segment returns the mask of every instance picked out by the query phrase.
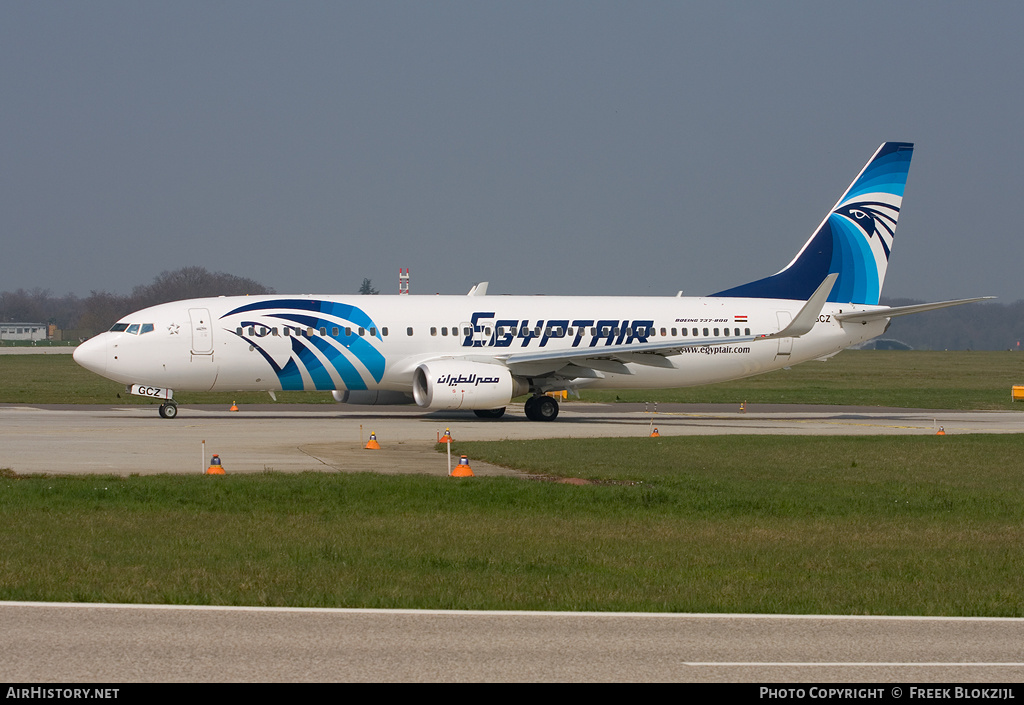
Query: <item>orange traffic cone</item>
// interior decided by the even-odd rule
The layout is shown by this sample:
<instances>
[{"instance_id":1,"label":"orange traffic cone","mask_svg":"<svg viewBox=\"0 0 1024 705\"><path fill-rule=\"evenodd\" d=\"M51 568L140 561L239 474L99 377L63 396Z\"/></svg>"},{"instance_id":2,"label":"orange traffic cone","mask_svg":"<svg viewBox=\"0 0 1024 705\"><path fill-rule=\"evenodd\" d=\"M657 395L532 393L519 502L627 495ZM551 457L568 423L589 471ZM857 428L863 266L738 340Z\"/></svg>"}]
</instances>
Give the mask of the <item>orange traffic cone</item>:
<instances>
[{"instance_id":1,"label":"orange traffic cone","mask_svg":"<svg viewBox=\"0 0 1024 705\"><path fill-rule=\"evenodd\" d=\"M371 432L371 437L369 441L365 447L365 449L377 450L382 449L378 442L375 436L375 433Z\"/></svg>"},{"instance_id":2,"label":"orange traffic cone","mask_svg":"<svg viewBox=\"0 0 1024 705\"><path fill-rule=\"evenodd\" d=\"M943 427L941 426L940 425L938 432L935 434L943 436L946 435Z\"/></svg>"},{"instance_id":3,"label":"orange traffic cone","mask_svg":"<svg viewBox=\"0 0 1024 705\"><path fill-rule=\"evenodd\" d=\"M229 410L231 412L238 412L239 408L237 407L236 402L233 401L232 405Z\"/></svg>"},{"instance_id":4,"label":"orange traffic cone","mask_svg":"<svg viewBox=\"0 0 1024 705\"><path fill-rule=\"evenodd\" d=\"M452 472L452 477L474 477L474 474L471 469L466 455L462 455L458 465Z\"/></svg>"},{"instance_id":5,"label":"orange traffic cone","mask_svg":"<svg viewBox=\"0 0 1024 705\"><path fill-rule=\"evenodd\" d=\"M211 459L210 465L205 473L208 475L224 475L225 471L218 455L214 454Z\"/></svg>"},{"instance_id":6,"label":"orange traffic cone","mask_svg":"<svg viewBox=\"0 0 1024 705\"><path fill-rule=\"evenodd\" d=\"M649 437L656 438L656 437L660 437L660 435L657 428L655 427Z\"/></svg>"},{"instance_id":7,"label":"orange traffic cone","mask_svg":"<svg viewBox=\"0 0 1024 705\"><path fill-rule=\"evenodd\" d=\"M452 443L453 439L450 433L450 429L446 427L445 434L439 438L439 443Z\"/></svg>"}]
</instances>

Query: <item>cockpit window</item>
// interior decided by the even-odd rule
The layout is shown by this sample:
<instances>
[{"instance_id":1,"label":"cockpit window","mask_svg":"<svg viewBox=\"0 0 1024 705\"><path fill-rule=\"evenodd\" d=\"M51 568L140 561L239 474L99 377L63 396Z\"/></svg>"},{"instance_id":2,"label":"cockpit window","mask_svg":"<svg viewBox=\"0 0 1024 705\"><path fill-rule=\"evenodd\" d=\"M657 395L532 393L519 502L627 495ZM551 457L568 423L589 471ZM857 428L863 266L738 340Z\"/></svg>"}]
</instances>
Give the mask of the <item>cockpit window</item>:
<instances>
[{"instance_id":1,"label":"cockpit window","mask_svg":"<svg viewBox=\"0 0 1024 705\"><path fill-rule=\"evenodd\" d=\"M110 330L110 332L125 332L134 335L139 335L151 332L155 330L154 324L150 323L138 324L116 323Z\"/></svg>"}]
</instances>

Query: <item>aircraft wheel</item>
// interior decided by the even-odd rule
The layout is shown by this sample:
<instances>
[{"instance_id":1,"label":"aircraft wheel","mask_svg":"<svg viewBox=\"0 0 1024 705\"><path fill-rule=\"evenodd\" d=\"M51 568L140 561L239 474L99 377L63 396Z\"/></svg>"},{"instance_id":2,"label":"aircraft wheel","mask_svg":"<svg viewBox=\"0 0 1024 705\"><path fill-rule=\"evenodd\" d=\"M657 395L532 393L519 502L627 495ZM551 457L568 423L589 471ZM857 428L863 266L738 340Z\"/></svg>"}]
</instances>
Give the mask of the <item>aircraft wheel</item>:
<instances>
[{"instance_id":1,"label":"aircraft wheel","mask_svg":"<svg viewBox=\"0 0 1024 705\"><path fill-rule=\"evenodd\" d=\"M159 415L163 418L172 419L177 416L177 404L169 403L167 404L161 404L159 408Z\"/></svg>"},{"instance_id":2,"label":"aircraft wheel","mask_svg":"<svg viewBox=\"0 0 1024 705\"><path fill-rule=\"evenodd\" d=\"M481 418L487 418L494 419L501 418L505 412L505 406L497 409L488 409L474 410L475 415Z\"/></svg>"},{"instance_id":3,"label":"aircraft wheel","mask_svg":"<svg viewBox=\"0 0 1024 705\"><path fill-rule=\"evenodd\" d=\"M559 410L558 403L554 398L546 396L533 396L526 402L524 410L528 419L534 421L551 421L558 417Z\"/></svg>"},{"instance_id":4,"label":"aircraft wheel","mask_svg":"<svg viewBox=\"0 0 1024 705\"><path fill-rule=\"evenodd\" d=\"M559 406L555 398L544 396L539 398L536 408L536 412L537 420L546 421L552 421L558 416L559 410Z\"/></svg>"}]
</instances>

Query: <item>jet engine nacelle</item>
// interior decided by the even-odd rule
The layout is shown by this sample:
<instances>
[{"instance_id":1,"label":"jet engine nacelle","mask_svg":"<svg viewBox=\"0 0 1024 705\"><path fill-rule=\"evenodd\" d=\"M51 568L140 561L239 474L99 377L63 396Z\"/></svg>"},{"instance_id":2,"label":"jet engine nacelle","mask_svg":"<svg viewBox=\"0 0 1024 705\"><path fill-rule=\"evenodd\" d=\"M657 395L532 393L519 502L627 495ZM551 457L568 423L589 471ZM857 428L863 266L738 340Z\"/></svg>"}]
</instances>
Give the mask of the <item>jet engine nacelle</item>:
<instances>
[{"instance_id":1,"label":"jet engine nacelle","mask_svg":"<svg viewBox=\"0 0 1024 705\"><path fill-rule=\"evenodd\" d=\"M418 406L434 410L473 409L496 409L506 406L514 396L527 393L528 386L514 379L510 371L501 365L451 359L432 361L420 364L415 370L413 378L413 396Z\"/></svg>"},{"instance_id":2,"label":"jet engine nacelle","mask_svg":"<svg viewBox=\"0 0 1024 705\"><path fill-rule=\"evenodd\" d=\"M404 392L384 390L337 390L332 392L335 402L356 405L398 405L415 403L412 396Z\"/></svg>"}]
</instances>

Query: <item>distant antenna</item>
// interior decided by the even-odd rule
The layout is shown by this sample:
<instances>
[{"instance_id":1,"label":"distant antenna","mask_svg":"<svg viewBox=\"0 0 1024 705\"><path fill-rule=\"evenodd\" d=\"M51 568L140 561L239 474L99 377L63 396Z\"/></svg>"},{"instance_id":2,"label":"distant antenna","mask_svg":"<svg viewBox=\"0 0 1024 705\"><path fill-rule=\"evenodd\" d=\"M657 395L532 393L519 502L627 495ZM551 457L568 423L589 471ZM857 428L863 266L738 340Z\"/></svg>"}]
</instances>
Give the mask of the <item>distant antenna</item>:
<instances>
[{"instance_id":1,"label":"distant antenna","mask_svg":"<svg viewBox=\"0 0 1024 705\"><path fill-rule=\"evenodd\" d=\"M409 294L409 286L410 280L409 269L407 268L403 271L400 267L399 274L399 295L405 295Z\"/></svg>"}]
</instances>

